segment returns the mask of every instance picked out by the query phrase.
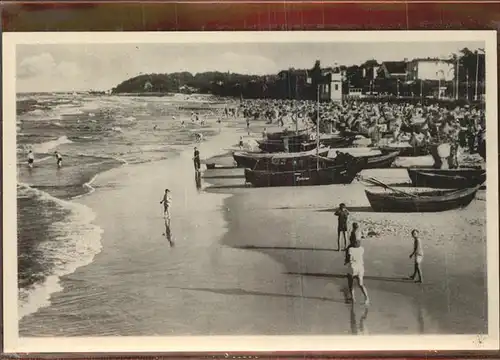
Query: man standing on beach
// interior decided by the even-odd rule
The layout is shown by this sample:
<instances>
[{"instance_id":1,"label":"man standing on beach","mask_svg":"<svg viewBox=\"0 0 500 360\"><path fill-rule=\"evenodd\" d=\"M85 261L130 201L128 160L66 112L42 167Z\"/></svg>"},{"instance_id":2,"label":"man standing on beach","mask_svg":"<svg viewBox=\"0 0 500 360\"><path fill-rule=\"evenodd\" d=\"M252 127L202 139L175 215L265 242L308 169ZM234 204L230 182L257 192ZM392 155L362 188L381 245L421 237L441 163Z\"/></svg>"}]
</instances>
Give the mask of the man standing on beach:
<instances>
[{"instance_id":1,"label":"man standing on beach","mask_svg":"<svg viewBox=\"0 0 500 360\"><path fill-rule=\"evenodd\" d=\"M364 284L364 249L361 245L361 240L360 242L361 235L358 223L353 223L353 227L350 238L350 244L346 251L345 261L345 265L348 265L348 270L347 274L348 280L348 285L352 303L356 302L355 301L354 289L353 287L354 279L357 279L358 285L362 292L365 298L365 305L369 305L369 299L367 290Z\"/></svg>"},{"instance_id":2,"label":"man standing on beach","mask_svg":"<svg viewBox=\"0 0 500 360\"><path fill-rule=\"evenodd\" d=\"M340 241L341 235L342 233L343 237L343 245L342 250L345 250L347 246L347 226L349 213L344 203L339 204L339 209L336 210L335 214L338 218L338 246L337 251L341 251Z\"/></svg>"},{"instance_id":3,"label":"man standing on beach","mask_svg":"<svg viewBox=\"0 0 500 360\"><path fill-rule=\"evenodd\" d=\"M193 159L194 163L195 171L199 172L201 167L200 154L196 146L194 149L194 155Z\"/></svg>"},{"instance_id":4,"label":"man standing on beach","mask_svg":"<svg viewBox=\"0 0 500 360\"><path fill-rule=\"evenodd\" d=\"M170 219L171 221L170 213L170 209L172 201L172 199L169 193L170 193L169 189L165 189L165 192L163 198L160 202L160 204L163 204L164 208L165 233L162 235L166 236L171 245L173 244L171 238Z\"/></svg>"},{"instance_id":5,"label":"man standing on beach","mask_svg":"<svg viewBox=\"0 0 500 360\"><path fill-rule=\"evenodd\" d=\"M419 234L418 230L414 229L411 233L414 240L414 251L410 254L409 258L414 258L414 273L408 279L414 280L418 283L422 283L423 279L422 280L421 264L423 259L423 255L424 255L421 242L418 236ZM418 274L418 280L415 280L415 278Z\"/></svg>"}]
</instances>

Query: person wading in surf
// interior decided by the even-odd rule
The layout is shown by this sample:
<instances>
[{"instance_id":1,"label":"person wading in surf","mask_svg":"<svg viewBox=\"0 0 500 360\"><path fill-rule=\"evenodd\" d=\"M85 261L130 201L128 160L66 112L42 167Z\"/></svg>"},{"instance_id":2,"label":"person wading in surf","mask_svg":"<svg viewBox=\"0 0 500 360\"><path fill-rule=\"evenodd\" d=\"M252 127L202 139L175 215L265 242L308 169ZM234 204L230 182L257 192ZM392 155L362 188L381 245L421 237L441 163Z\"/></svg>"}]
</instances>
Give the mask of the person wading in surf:
<instances>
[{"instance_id":1,"label":"person wading in surf","mask_svg":"<svg viewBox=\"0 0 500 360\"><path fill-rule=\"evenodd\" d=\"M161 235L166 236L171 246L173 245L173 242L171 238L171 231L170 222L171 224L170 208L172 203L172 199L170 195L170 190L165 188L165 192L163 198L160 202L160 204L163 204L163 212L165 228L165 232Z\"/></svg>"},{"instance_id":2,"label":"person wading in surf","mask_svg":"<svg viewBox=\"0 0 500 360\"><path fill-rule=\"evenodd\" d=\"M58 151L56 151L55 154L56 159L58 168L61 168L62 166L62 157Z\"/></svg>"},{"instance_id":3,"label":"person wading in surf","mask_svg":"<svg viewBox=\"0 0 500 360\"><path fill-rule=\"evenodd\" d=\"M28 157L28 166L31 168L33 168L34 160L34 155L32 151L33 150L29 150Z\"/></svg>"}]
</instances>

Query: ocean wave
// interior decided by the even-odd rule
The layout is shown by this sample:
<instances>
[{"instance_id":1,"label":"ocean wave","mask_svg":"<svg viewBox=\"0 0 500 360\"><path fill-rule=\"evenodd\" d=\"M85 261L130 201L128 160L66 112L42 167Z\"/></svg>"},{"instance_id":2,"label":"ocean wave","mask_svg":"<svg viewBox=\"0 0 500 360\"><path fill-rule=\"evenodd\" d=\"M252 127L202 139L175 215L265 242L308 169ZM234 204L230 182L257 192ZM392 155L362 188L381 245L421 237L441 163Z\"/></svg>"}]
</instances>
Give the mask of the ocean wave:
<instances>
[{"instance_id":1,"label":"ocean wave","mask_svg":"<svg viewBox=\"0 0 500 360\"><path fill-rule=\"evenodd\" d=\"M49 141L39 144L32 145L33 151L36 153L46 153L63 144L71 143L73 142L66 137L68 136L62 136L58 138L59 139Z\"/></svg>"},{"instance_id":2,"label":"ocean wave","mask_svg":"<svg viewBox=\"0 0 500 360\"><path fill-rule=\"evenodd\" d=\"M43 191L33 188L26 184L20 183L18 187L18 197L26 197L31 196L39 200L52 202L64 209L70 211L69 216L62 221L55 222L50 225L50 232L56 236L50 240L40 242L39 249L43 255L52 258L54 266L51 271L50 275L45 278L43 282L24 289L19 289L19 319L35 312L42 308L50 305L50 295L61 290L60 277L73 273L77 268L90 264L102 248L101 239L102 229L96 225L92 224L95 218L95 213L89 208L79 203L66 201L56 198Z\"/></svg>"}]
</instances>

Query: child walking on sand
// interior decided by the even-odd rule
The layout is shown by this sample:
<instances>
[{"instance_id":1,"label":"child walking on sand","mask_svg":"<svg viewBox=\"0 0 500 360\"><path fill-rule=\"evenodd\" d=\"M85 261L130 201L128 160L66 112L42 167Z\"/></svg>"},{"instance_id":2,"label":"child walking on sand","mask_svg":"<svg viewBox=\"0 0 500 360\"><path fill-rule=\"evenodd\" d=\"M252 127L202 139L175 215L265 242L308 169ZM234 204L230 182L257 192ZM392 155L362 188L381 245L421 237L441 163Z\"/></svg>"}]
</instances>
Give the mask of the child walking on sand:
<instances>
[{"instance_id":1,"label":"child walking on sand","mask_svg":"<svg viewBox=\"0 0 500 360\"><path fill-rule=\"evenodd\" d=\"M358 285L365 298L365 305L369 305L369 299L367 290L364 284L364 249L361 245L361 240L360 242L361 235L358 223L353 223L353 226L350 238L350 245L346 250L345 265L348 265L347 277L349 290L352 303L356 302L355 301L354 289L353 287L354 279L357 279Z\"/></svg>"},{"instance_id":2,"label":"child walking on sand","mask_svg":"<svg viewBox=\"0 0 500 360\"><path fill-rule=\"evenodd\" d=\"M344 203L339 204L339 209L336 210L335 214L338 218L338 238L337 240L338 244L337 251L341 250L340 242L341 232L343 235L343 246L342 250L345 250L347 246L347 226L349 213Z\"/></svg>"},{"instance_id":3,"label":"child walking on sand","mask_svg":"<svg viewBox=\"0 0 500 360\"><path fill-rule=\"evenodd\" d=\"M414 229L411 233L414 240L413 252L410 254L409 258L414 258L414 273L408 278L418 283L422 283L423 281L421 268L421 264L423 259L423 255L424 255L421 242L418 236L419 234L418 230ZM418 280L415 279L418 274Z\"/></svg>"}]
</instances>

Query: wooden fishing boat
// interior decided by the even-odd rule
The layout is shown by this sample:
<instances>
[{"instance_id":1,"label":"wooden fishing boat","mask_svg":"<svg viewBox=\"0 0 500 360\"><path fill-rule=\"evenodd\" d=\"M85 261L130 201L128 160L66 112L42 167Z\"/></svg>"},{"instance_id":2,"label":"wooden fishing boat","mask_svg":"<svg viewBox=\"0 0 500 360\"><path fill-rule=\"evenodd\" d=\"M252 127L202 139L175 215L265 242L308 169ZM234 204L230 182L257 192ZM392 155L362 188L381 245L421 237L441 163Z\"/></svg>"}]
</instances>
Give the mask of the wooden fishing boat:
<instances>
[{"instance_id":1,"label":"wooden fishing boat","mask_svg":"<svg viewBox=\"0 0 500 360\"><path fill-rule=\"evenodd\" d=\"M395 151L382 151L382 155L373 155L366 157L366 164L364 168L365 169L385 168L389 168L397 157L400 155L399 149Z\"/></svg>"},{"instance_id":2,"label":"wooden fishing boat","mask_svg":"<svg viewBox=\"0 0 500 360\"><path fill-rule=\"evenodd\" d=\"M379 146L379 150L388 152L389 151L393 151L398 150L400 151L399 156L404 157L412 157L429 155L431 153L429 147L425 146L426 145L420 146L418 146L414 147L409 145L407 146L394 146L389 145L385 146Z\"/></svg>"},{"instance_id":3,"label":"wooden fishing boat","mask_svg":"<svg viewBox=\"0 0 500 360\"><path fill-rule=\"evenodd\" d=\"M396 158L399 154L399 151L392 151L388 152L382 151L382 153L376 155L358 156L354 156L348 153L342 153L338 154L336 158L328 158L328 161L331 161L332 164L338 164L340 159L340 162L345 161L342 159L348 158L352 158L365 159L366 161L364 165L363 169L388 168L390 167L392 163Z\"/></svg>"},{"instance_id":4,"label":"wooden fishing boat","mask_svg":"<svg viewBox=\"0 0 500 360\"><path fill-rule=\"evenodd\" d=\"M269 153L276 152L285 152L285 145L284 141L278 140L257 140L258 145L261 150ZM306 142L288 142L288 152L297 152L308 151L317 148L317 143L313 141Z\"/></svg>"},{"instance_id":5,"label":"wooden fishing boat","mask_svg":"<svg viewBox=\"0 0 500 360\"><path fill-rule=\"evenodd\" d=\"M402 192L373 192L365 189L365 192L369 202L374 211L379 212L437 212L455 209L469 205L474 198L480 186L456 190L444 190L424 191L410 195Z\"/></svg>"},{"instance_id":6,"label":"wooden fishing boat","mask_svg":"<svg viewBox=\"0 0 500 360\"><path fill-rule=\"evenodd\" d=\"M291 141L299 141L297 142L306 141L309 137L308 131L309 130L305 129L304 130L300 130L296 132L289 131L271 132L266 134L267 139L270 140L276 140L280 141L284 139L282 138L289 137L290 142Z\"/></svg>"},{"instance_id":7,"label":"wooden fishing boat","mask_svg":"<svg viewBox=\"0 0 500 360\"><path fill-rule=\"evenodd\" d=\"M233 153L233 157L238 167L244 167L252 169L254 168L258 161L265 163L265 160L269 162L273 160L276 161L285 160L298 160L309 157L317 153L321 156L327 156L330 148L320 148L318 152L315 147L314 149L308 151L291 153L283 153L285 152L275 153L251 152L237 152Z\"/></svg>"},{"instance_id":8,"label":"wooden fishing boat","mask_svg":"<svg viewBox=\"0 0 500 360\"><path fill-rule=\"evenodd\" d=\"M364 159L354 159L354 161L350 161L343 164L333 165L329 162L320 162L318 167L311 167L307 169L291 171L277 171L257 170L245 169L245 178L246 182L251 184L256 187L296 186L326 185L331 184L348 184L352 182L358 173L363 167Z\"/></svg>"},{"instance_id":9,"label":"wooden fishing boat","mask_svg":"<svg viewBox=\"0 0 500 360\"><path fill-rule=\"evenodd\" d=\"M319 141L320 143L325 146L329 146L331 148L343 148L350 147L353 143L356 138L355 136L348 137L344 137L339 135L321 135Z\"/></svg>"},{"instance_id":10,"label":"wooden fishing boat","mask_svg":"<svg viewBox=\"0 0 500 360\"><path fill-rule=\"evenodd\" d=\"M417 168L407 168L408 174L412 182L413 186L420 187L425 187L443 189L469 188L484 184L486 180L486 171L481 169L437 169L431 168L427 169Z\"/></svg>"}]
</instances>

